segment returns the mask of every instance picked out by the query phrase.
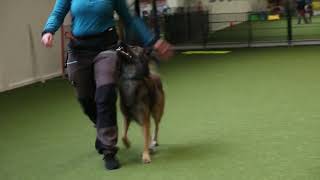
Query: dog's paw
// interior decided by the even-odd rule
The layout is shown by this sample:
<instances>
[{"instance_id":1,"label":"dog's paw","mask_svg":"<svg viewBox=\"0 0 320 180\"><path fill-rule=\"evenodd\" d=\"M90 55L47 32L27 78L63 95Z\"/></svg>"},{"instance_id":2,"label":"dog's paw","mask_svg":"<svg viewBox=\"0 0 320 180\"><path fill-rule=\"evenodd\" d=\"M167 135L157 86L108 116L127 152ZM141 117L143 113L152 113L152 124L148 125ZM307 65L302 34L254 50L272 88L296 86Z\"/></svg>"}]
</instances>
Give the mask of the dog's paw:
<instances>
[{"instance_id":1,"label":"dog's paw","mask_svg":"<svg viewBox=\"0 0 320 180\"><path fill-rule=\"evenodd\" d=\"M151 163L151 159L149 153L143 153L142 157L142 161L144 164L148 164Z\"/></svg>"},{"instance_id":2,"label":"dog's paw","mask_svg":"<svg viewBox=\"0 0 320 180\"><path fill-rule=\"evenodd\" d=\"M149 150L151 154L155 154L156 152L156 147L159 145L154 141L152 141L149 147Z\"/></svg>"},{"instance_id":3,"label":"dog's paw","mask_svg":"<svg viewBox=\"0 0 320 180\"><path fill-rule=\"evenodd\" d=\"M128 138L123 137L122 140L122 141L124 145L127 149L131 147L131 144Z\"/></svg>"},{"instance_id":4,"label":"dog's paw","mask_svg":"<svg viewBox=\"0 0 320 180\"><path fill-rule=\"evenodd\" d=\"M156 140L152 140L151 145L151 146L155 147L159 146L158 142Z\"/></svg>"}]
</instances>

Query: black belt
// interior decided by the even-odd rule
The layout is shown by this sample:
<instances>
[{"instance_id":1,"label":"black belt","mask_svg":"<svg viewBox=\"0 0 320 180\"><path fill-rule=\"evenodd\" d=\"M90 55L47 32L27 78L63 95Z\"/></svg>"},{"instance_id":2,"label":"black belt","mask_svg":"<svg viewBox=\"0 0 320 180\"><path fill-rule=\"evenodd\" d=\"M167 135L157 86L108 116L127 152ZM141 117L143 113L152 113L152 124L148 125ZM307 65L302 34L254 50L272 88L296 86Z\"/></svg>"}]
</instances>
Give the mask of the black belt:
<instances>
[{"instance_id":1,"label":"black belt","mask_svg":"<svg viewBox=\"0 0 320 180\"><path fill-rule=\"evenodd\" d=\"M82 36L76 36L70 41L69 46L71 49L78 50L94 50L101 51L106 50L112 48L117 44L118 40L118 36L115 28L114 27L110 27L112 28L109 28L105 31L101 33L92 35Z\"/></svg>"}]
</instances>

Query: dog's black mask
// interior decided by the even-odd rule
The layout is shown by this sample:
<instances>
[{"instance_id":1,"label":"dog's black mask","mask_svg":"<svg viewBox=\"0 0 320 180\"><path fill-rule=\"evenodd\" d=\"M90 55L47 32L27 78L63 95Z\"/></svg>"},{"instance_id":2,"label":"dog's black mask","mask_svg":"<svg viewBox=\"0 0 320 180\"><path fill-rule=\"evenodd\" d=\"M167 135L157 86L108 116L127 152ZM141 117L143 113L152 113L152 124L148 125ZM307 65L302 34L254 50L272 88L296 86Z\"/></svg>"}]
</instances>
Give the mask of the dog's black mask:
<instances>
[{"instance_id":1,"label":"dog's black mask","mask_svg":"<svg viewBox=\"0 0 320 180\"><path fill-rule=\"evenodd\" d=\"M118 65L119 73L119 78L123 80L127 79L128 80L141 80L148 76L149 74L149 65L148 67L149 59L147 55L146 56L146 51L141 48L137 47L132 47L127 45L123 43L121 43L116 50L119 57Z\"/></svg>"}]
</instances>

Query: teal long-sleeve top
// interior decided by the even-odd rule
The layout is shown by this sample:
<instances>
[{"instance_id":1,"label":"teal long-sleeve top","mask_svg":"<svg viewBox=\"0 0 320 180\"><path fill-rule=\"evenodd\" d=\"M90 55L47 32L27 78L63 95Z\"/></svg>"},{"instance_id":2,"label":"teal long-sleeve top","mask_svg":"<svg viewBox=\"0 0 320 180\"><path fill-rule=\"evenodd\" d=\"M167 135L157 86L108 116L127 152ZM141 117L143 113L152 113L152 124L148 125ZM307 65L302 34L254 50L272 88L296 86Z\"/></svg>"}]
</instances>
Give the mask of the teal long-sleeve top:
<instances>
[{"instance_id":1,"label":"teal long-sleeve top","mask_svg":"<svg viewBox=\"0 0 320 180\"><path fill-rule=\"evenodd\" d=\"M128 7L125 0L56 0L55 5L45 25L43 32L49 32L54 34L59 28L62 24L66 15L69 11L71 12L72 22L71 26L72 32L74 36L82 36L93 35L101 33L105 31L109 28L115 26L114 11L122 18L126 27L134 31L142 42L144 46L150 46L155 40L155 36L138 17L135 17L130 14Z\"/></svg>"}]
</instances>

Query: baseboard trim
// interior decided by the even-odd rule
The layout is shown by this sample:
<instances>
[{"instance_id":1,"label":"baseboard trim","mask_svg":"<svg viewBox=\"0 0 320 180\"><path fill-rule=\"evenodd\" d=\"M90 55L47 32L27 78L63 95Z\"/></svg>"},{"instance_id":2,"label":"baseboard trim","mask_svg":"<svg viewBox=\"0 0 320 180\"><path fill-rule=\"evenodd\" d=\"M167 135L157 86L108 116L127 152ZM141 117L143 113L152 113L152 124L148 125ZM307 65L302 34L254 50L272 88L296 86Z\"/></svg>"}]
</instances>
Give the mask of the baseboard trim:
<instances>
[{"instance_id":1,"label":"baseboard trim","mask_svg":"<svg viewBox=\"0 0 320 180\"><path fill-rule=\"evenodd\" d=\"M61 76L63 74L60 72L54 72L56 73L52 73L47 75L41 76L43 77L29 78L19 82L12 83L7 86L7 88L3 87L5 88L0 89L0 92L2 92L10 90L17 88L18 88L28 85L38 82L43 82L43 83L47 80L57 77Z\"/></svg>"}]
</instances>

